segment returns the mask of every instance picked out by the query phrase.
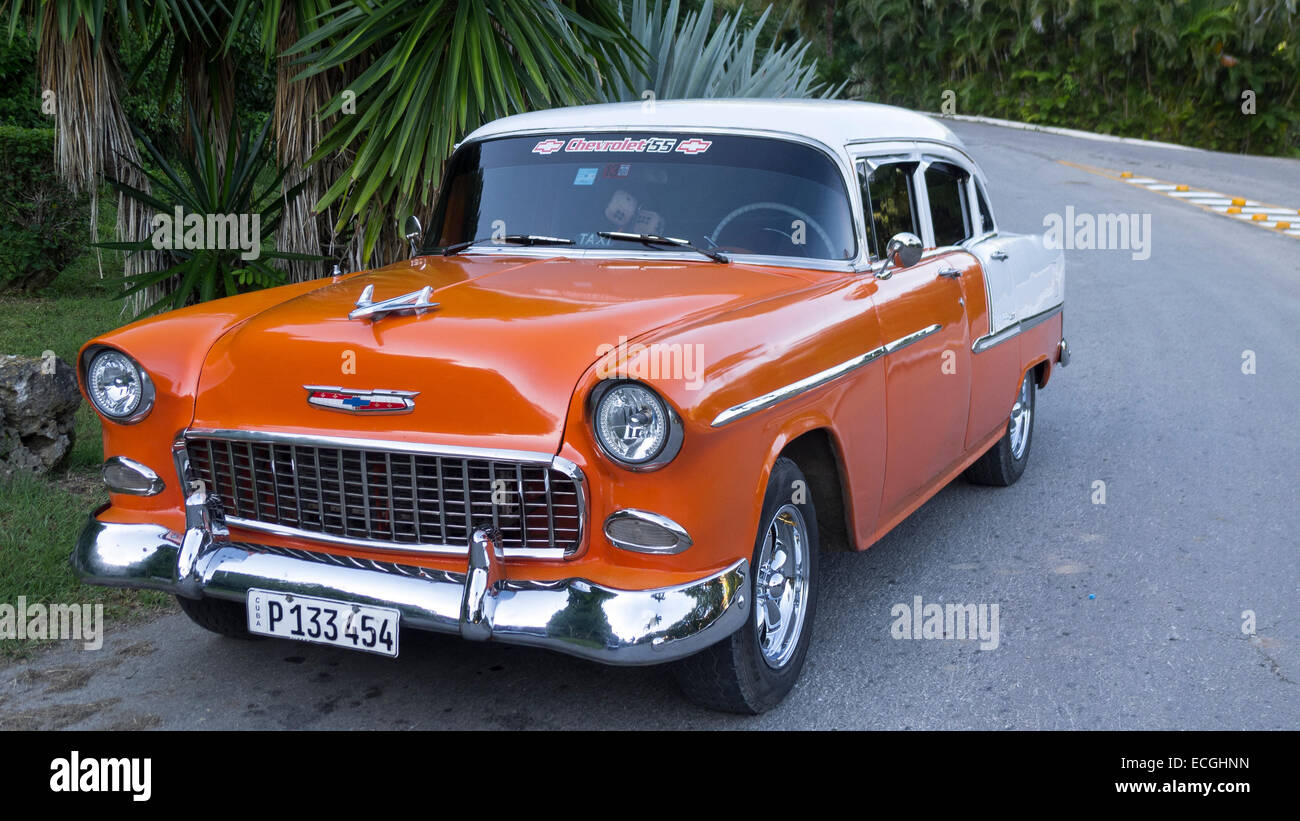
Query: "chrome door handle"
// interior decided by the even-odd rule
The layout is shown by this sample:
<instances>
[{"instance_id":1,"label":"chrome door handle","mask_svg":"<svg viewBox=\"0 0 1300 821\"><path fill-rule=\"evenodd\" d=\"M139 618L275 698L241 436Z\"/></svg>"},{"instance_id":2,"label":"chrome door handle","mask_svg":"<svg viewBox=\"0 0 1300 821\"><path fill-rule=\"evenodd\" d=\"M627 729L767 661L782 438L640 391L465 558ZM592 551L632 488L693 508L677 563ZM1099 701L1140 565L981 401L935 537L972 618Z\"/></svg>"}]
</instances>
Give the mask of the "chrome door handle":
<instances>
[{"instance_id":1,"label":"chrome door handle","mask_svg":"<svg viewBox=\"0 0 1300 821\"><path fill-rule=\"evenodd\" d=\"M1009 257L1005 252L1001 250L997 250L990 255L992 259L1000 261L1004 261Z\"/></svg>"},{"instance_id":2,"label":"chrome door handle","mask_svg":"<svg viewBox=\"0 0 1300 821\"><path fill-rule=\"evenodd\" d=\"M959 279L961 275L961 271L950 266L944 265L938 271L938 276L944 278Z\"/></svg>"}]
</instances>

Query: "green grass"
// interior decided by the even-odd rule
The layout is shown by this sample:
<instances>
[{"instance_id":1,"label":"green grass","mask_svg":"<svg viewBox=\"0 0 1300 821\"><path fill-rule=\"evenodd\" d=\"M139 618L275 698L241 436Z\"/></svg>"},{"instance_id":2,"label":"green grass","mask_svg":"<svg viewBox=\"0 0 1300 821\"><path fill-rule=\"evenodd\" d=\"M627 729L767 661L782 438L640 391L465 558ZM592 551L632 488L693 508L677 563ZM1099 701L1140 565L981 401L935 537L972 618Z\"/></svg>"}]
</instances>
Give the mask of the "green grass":
<instances>
[{"instance_id":1,"label":"green grass","mask_svg":"<svg viewBox=\"0 0 1300 821\"><path fill-rule=\"evenodd\" d=\"M163 607L170 599L161 593L83 586L73 575L67 559L89 512L109 500L97 474L103 458L100 420L84 401L76 416L76 441L68 458L58 470L46 477L24 476L0 480L0 603L15 605L19 596L25 596L28 603L104 603L106 628ZM0 297L0 354L38 356L49 349L72 365L80 346L90 338L126 323L121 300L112 299L119 288L122 266L119 255L107 251L102 255L103 279L94 249L75 259L39 297ZM27 656L39 642L0 640L0 658ZM115 210L113 197L101 199L100 237L111 238Z\"/></svg>"}]
</instances>

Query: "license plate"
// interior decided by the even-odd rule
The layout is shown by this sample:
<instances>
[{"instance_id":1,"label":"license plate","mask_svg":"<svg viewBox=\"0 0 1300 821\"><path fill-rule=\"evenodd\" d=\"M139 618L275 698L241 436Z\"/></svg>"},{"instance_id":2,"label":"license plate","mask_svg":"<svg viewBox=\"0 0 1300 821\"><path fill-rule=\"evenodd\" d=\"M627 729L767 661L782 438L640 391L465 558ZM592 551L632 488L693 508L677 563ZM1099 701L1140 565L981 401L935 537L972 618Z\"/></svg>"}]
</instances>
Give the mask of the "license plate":
<instances>
[{"instance_id":1,"label":"license plate","mask_svg":"<svg viewBox=\"0 0 1300 821\"><path fill-rule=\"evenodd\" d=\"M320 598L255 589L248 591L248 629L252 633L353 649L394 657L398 656L398 644L400 613L395 609L370 606Z\"/></svg>"}]
</instances>

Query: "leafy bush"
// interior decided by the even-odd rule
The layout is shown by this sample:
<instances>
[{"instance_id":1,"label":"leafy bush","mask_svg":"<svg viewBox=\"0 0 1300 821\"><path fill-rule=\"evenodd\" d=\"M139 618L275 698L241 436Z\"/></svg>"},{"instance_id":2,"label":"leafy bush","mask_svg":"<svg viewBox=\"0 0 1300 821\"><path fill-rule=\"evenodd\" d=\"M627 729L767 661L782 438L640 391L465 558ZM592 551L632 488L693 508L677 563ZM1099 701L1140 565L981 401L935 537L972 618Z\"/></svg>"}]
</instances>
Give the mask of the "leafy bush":
<instances>
[{"instance_id":1,"label":"leafy bush","mask_svg":"<svg viewBox=\"0 0 1300 821\"><path fill-rule=\"evenodd\" d=\"M53 280L61 270L84 250L88 210L85 198L69 194L53 172L54 130L0 126L0 179L6 182L0 192L0 290L38 291Z\"/></svg>"},{"instance_id":2,"label":"leafy bush","mask_svg":"<svg viewBox=\"0 0 1300 821\"><path fill-rule=\"evenodd\" d=\"M191 111L190 124L192 153L173 162L137 128L136 136L145 148L151 166L133 165L149 179L151 192L111 179L110 186L155 212L155 233L148 241L98 243L102 248L157 255L164 263L135 278L128 276L129 286L121 296L127 297L141 291L149 296L142 315L283 283L285 274L270 263L278 259L321 259L313 256L280 252L266 246L262 237L273 237L283 215L284 201L295 195L300 185L282 194L281 185L286 172L278 166L268 134L271 124L269 117L257 133L241 129L233 118L227 136L228 151L224 155L199 127ZM219 238L203 235L203 228L232 217L257 227L248 250L215 241ZM193 246L187 241L180 247L158 244L174 235L170 227L160 229L177 214L200 217L200 237Z\"/></svg>"},{"instance_id":3,"label":"leafy bush","mask_svg":"<svg viewBox=\"0 0 1300 821\"><path fill-rule=\"evenodd\" d=\"M12 38L0 37L0 124L35 128L44 125L48 119L41 112L41 97L37 87L35 66L36 46L34 38L25 30L17 30Z\"/></svg>"}]
</instances>

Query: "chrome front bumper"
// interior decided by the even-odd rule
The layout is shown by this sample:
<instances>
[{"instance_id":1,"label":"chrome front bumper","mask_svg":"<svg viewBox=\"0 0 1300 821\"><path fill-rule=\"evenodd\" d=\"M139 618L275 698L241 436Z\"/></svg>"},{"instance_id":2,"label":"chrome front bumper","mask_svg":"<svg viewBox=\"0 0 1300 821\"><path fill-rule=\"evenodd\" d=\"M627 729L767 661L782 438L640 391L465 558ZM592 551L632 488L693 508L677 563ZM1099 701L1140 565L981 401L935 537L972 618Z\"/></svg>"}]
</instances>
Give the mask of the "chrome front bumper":
<instances>
[{"instance_id":1,"label":"chrome front bumper","mask_svg":"<svg viewBox=\"0 0 1300 821\"><path fill-rule=\"evenodd\" d=\"M714 575L685 585L649 590L615 590L580 579L545 582L507 579L500 551L488 531L477 533L465 574L226 541L221 527L208 520L200 493L187 500L187 533L178 534L158 525L106 523L92 515L71 556L78 577L90 584L156 589L192 598L209 597L243 602L252 588L397 608L406 627L546 648L608 664L649 666L688 656L728 636L747 621L750 605L748 593L749 562L743 559Z\"/></svg>"}]
</instances>

